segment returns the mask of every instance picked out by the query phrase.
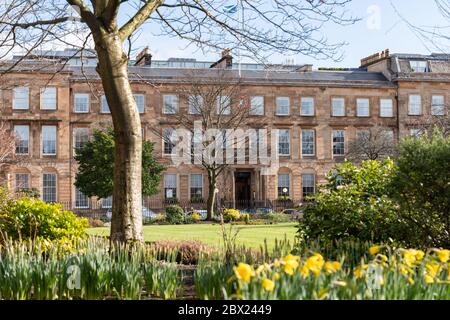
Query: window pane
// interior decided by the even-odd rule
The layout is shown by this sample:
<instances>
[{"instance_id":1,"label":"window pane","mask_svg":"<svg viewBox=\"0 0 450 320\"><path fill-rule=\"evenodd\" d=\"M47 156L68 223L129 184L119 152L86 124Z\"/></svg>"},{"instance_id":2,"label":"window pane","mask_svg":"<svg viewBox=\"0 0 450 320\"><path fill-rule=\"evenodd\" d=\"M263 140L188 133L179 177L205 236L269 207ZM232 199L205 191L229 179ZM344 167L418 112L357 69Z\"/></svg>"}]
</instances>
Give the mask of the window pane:
<instances>
[{"instance_id":1,"label":"window pane","mask_svg":"<svg viewBox=\"0 0 450 320\"><path fill-rule=\"evenodd\" d=\"M136 102L139 113L144 113L145 109L145 98L143 94L135 94L133 95Z\"/></svg>"},{"instance_id":2,"label":"window pane","mask_svg":"<svg viewBox=\"0 0 450 320\"><path fill-rule=\"evenodd\" d=\"M301 115L306 116L313 116L314 114L314 98L310 97L302 97L301 100Z\"/></svg>"},{"instance_id":3,"label":"window pane","mask_svg":"<svg viewBox=\"0 0 450 320\"><path fill-rule=\"evenodd\" d=\"M28 154L29 150L29 126L27 125L16 125L15 127L14 125L14 130L16 137L16 141L15 150L16 154Z\"/></svg>"},{"instance_id":4,"label":"window pane","mask_svg":"<svg viewBox=\"0 0 450 320\"><path fill-rule=\"evenodd\" d=\"M43 174L43 191L42 193L43 201L48 202L56 202L57 200L57 184L56 186L57 181L56 174L52 173L48 174Z\"/></svg>"},{"instance_id":5,"label":"window pane","mask_svg":"<svg viewBox=\"0 0 450 320\"><path fill-rule=\"evenodd\" d=\"M110 196L110 197L102 199L102 200L101 204L102 208L108 209L106 208L112 208L112 196Z\"/></svg>"},{"instance_id":6,"label":"window pane","mask_svg":"<svg viewBox=\"0 0 450 320\"><path fill-rule=\"evenodd\" d=\"M392 117L393 115L393 103L391 99L381 99L380 102L380 116L383 117Z\"/></svg>"},{"instance_id":7,"label":"window pane","mask_svg":"<svg viewBox=\"0 0 450 320\"><path fill-rule=\"evenodd\" d=\"M357 116L360 117L368 117L370 112L369 109L369 99L357 99Z\"/></svg>"},{"instance_id":8,"label":"window pane","mask_svg":"<svg viewBox=\"0 0 450 320\"><path fill-rule=\"evenodd\" d=\"M444 96L440 95L433 95L432 97L432 101L431 114L433 115L437 115L442 116L440 115L445 115L445 100Z\"/></svg>"},{"instance_id":9,"label":"window pane","mask_svg":"<svg viewBox=\"0 0 450 320\"><path fill-rule=\"evenodd\" d=\"M164 190L165 198L168 199L176 198L177 194L176 192L177 188L177 178L176 174L165 174L164 177Z\"/></svg>"},{"instance_id":10,"label":"window pane","mask_svg":"<svg viewBox=\"0 0 450 320\"><path fill-rule=\"evenodd\" d=\"M29 174L23 173L17 173L15 176L15 186L16 192L19 192L21 190L30 188L29 181Z\"/></svg>"},{"instance_id":11,"label":"window pane","mask_svg":"<svg viewBox=\"0 0 450 320\"><path fill-rule=\"evenodd\" d=\"M101 112L104 113L110 113L110 111L107 100L105 95L102 95L101 102Z\"/></svg>"},{"instance_id":12,"label":"window pane","mask_svg":"<svg viewBox=\"0 0 450 320\"><path fill-rule=\"evenodd\" d=\"M202 197L203 193L203 178L202 174L191 174L190 177L191 181L190 182L190 195L191 199L193 198L197 198Z\"/></svg>"},{"instance_id":13,"label":"window pane","mask_svg":"<svg viewBox=\"0 0 450 320\"><path fill-rule=\"evenodd\" d=\"M315 134L314 130L306 129L302 131L302 155L314 155L315 151L314 145L315 139Z\"/></svg>"},{"instance_id":14,"label":"window pane","mask_svg":"<svg viewBox=\"0 0 450 320\"><path fill-rule=\"evenodd\" d=\"M13 103L13 109L21 109L19 110L25 109L29 109L29 88L27 87L15 87L13 91L14 98Z\"/></svg>"},{"instance_id":15,"label":"window pane","mask_svg":"<svg viewBox=\"0 0 450 320\"><path fill-rule=\"evenodd\" d=\"M89 140L89 129L87 128L78 128L74 129L74 146L75 152L79 149L83 147L85 143Z\"/></svg>"},{"instance_id":16,"label":"window pane","mask_svg":"<svg viewBox=\"0 0 450 320\"><path fill-rule=\"evenodd\" d=\"M343 98L333 98L332 101L332 116L345 116L345 99Z\"/></svg>"},{"instance_id":17,"label":"window pane","mask_svg":"<svg viewBox=\"0 0 450 320\"><path fill-rule=\"evenodd\" d=\"M89 94L75 94L74 97L74 109L76 113L88 113L89 111Z\"/></svg>"},{"instance_id":18,"label":"window pane","mask_svg":"<svg viewBox=\"0 0 450 320\"><path fill-rule=\"evenodd\" d=\"M419 95L410 95L409 98L409 115L420 115L421 113L421 96Z\"/></svg>"},{"instance_id":19,"label":"window pane","mask_svg":"<svg viewBox=\"0 0 450 320\"><path fill-rule=\"evenodd\" d=\"M46 155L55 155L56 153L56 126L42 126L42 153Z\"/></svg>"},{"instance_id":20,"label":"window pane","mask_svg":"<svg viewBox=\"0 0 450 320\"><path fill-rule=\"evenodd\" d=\"M75 207L78 208L89 208L89 198L76 188L75 191Z\"/></svg>"},{"instance_id":21,"label":"window pane","mask_svg":"<svg viewBox=\"0 0 450 320\"><path fill-rule=\"evenodd\" d=\"M290 101L288 97L277 97L276 100L276 115L289 115L290 103Z\"/></svg>"},{"instance_id":22,"label":"window pane","mask_svg":"<svg viewBox=\"0 0 450 320\"><path fill-rule=\"evenodd\" d=\"M175 95L163 95L163 113L166 114L175 114L178 110L178 97Z\"/></svg>"},{"instance_id":23,"label":"window pane","mask_svg":"<svg viewBox=\"0 0 450 320\"><path fill-rule=\"evenodd\" d=\"M413 72L427 72L427 61L416 61L412 60L411 62L410 60L410 65L412 73Z\"/></svg>"},{"instance_id":24,"label":"window pane","mask_svg":"<svg viewBox=\"0 0 450 320\"><path fill-rule=\"evenodd\" d=\"M164 154L172 154L174 150L175 145L177 140L176 131L171 128L166 128L162 130L164 131L163 132Z\"/></svg>"},{"instance_id":25,"label":"window pane","mask_svg":"<svg viewBox=\"0 0 450 320\"><path fill-rule=\"evenodd\" d=\"M250 102L250 115L264 115L264 97L262 96L252 96Z\"/></svg>"},{"instance_id":26,"label":"window pane","mask_svg":"<svg viewBox=\"0 0 450 320\"><path fill-rule=\"evenodd\" d=\"M219 96L217 99L217 114L222 115L227 115L231 114L231 101L230 97L226 96Z\"/></svg>"},{"instance_id":27,"label":"window pane","mask_svg":"<svg viewBox=\"0 0 450 320\"><path fill-rule=\"evenodd\" d=\"M333 133L333 155L344 155L345 153L345 142L344 131L342 130L334 130Z\"/></svg>"},{"instance_id":28,"label":"window pane","mask_svg":"<svg viewBox=\"0 0 450 320\"><path fill-rule=\"evenodd\" d=\"M200 114L203 109L203 97L199 95L194 95L196 96L191 96L188 98L189 114Z\"/></svg>"},{"instance_id":29,"label":"window pane","mask_svg":"<svg viewBox=\"0 0 450 320\"><path fill-rule=\"evenodd\" d=\"M41 89L41 109L48 110L55 110L57 105L57 92L55 87L47 87L49 88L45 88Z\"/></svg>"},{"instance_id":30,"label":"window pane","mask_svg":"<svg viewBox=\"0 0 450 320\"><path fill-rule=\"evenodd\" d=\"M288 174L279 174L278 177L278 195L279 197L284 196L289 196L290 194L290 175Z\"/></svg>"},{"instance_id":31,"label":"window pane","mask_svg":"<svg viewBox=\"0 0 450 320\"><path fill-rule=\"evenodd\" d=\"M290 131L285 129L281 129L283 130L278 130L278 153L281 155L289 155L290 153Z\"/></svg>"},{"instance_id":32,"label":"window pane","mask_svg":"<svg viewBox=\"0 0 450 320\"><path fill-rule=\"evenodd\" d=\"M303 174L302 177L302 190L303 196L304 198L315 193L315 175L313 174Z\"/></svg>"}]
</instances>

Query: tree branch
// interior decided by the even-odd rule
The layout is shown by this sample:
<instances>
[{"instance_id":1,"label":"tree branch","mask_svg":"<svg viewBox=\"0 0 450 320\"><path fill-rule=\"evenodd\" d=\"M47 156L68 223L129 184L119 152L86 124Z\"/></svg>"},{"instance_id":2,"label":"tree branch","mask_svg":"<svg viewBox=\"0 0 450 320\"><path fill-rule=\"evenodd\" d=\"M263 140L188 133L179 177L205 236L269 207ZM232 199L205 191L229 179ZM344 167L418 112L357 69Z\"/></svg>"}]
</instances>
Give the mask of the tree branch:
<instances>
[{"instance_id":1,"label":"tree branch","mask_svg":"<svg viewBox=\"0 0 450 320\"><path fill-rule=\"evenodd\" d=\"M147 20L150 16L163 2L163 0L149 0L137 11L135 15L122 26L119 31L119 35L123 42L127 38L138 28Z\"/></svg>"}]
</instances>

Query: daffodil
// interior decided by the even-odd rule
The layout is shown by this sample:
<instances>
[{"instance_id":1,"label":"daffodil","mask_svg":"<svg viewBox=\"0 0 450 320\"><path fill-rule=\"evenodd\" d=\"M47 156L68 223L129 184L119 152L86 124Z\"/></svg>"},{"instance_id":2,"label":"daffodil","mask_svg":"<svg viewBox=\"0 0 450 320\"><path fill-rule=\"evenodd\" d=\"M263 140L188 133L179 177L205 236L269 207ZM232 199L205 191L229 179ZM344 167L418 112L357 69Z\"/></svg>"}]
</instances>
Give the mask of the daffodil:
<instances>
[{"instance_id":1,"label":"daffodil","mask_svg":"<svg viewBox=\"0 0 450 320\"><path fill-rule=\"evenodd\" d=\"M408 279L407 279L409 283L409 284L413 285L415 282L413 278L412 277L408 277Z\"/></svg>"},{"instance_id":2,"label":"daffodil","mask_svg":"<svg viewBox=\"0 0 450 320\"><path fill-rule=\"evenodd\" d=\"M361 265L355 268L354 272L354 276L358 279L362 278L364 276L365 272L364 272L368 267L369 266L365 264L361 264Z\"/></svg>"},{"instance_id":3,"label":"daffodil","mask_svg":"<svg viewBox=\"0 0 450 320\"><path fill-rule=\"evenodd\" d=\"M326 273L331 274L336 272L340 270L341 268L341 263L337 261L332 261L334 262L326 262L324 266Z\"/></svg>"},{"instance_id":4,"label":"daffodil","mask_svg":"<svg viewBox=\"0 0 450 320\"><path fill-rule=\"evenodd\" d=\"M298 259L299 261L299 257L298 256L288 255L287 256L283 258L282 263L284 266L284 272L290 275L293 275L295 270L298 268L299 264Z\"/></svg>"},{"instance_id":5,"label":"daffodil","mask_svg":"<svg viewBox=\"0 0 450 320\"><path fill-rule=\"evenodd\" d=\"M273 276L273 278L275 281L279 280L281 276L280 275L277 271Z\"/></svg>"},{"instance_id":6,"label":"daffodil","mask_svg":"<svg viewBox=\"0 0 450 320\"><path fill-rule=\"evenodd\" d=\"M450 258L450 250L446 249L441 249L443 250L438 250L437 253L438 258L442 263L446 263Z\"/></svg>"},{"instance_id":7,"label":"daffodil","mask_svg":"<svg viewBox=\"0 0 450 320\"><path fill-rule=\"evenodd\" d=\"M263 271L264 271L265 267L264 265L260 265L256 270L256 274L258 275L259 274Z\"/></svg>"},{"instance_id":8,"label":"daffodil","mask_svg":"<svg viewBox=\"0 0 450 320\"><path fill-rule=\"evenodd\" d=\"M439 274L441 270L441 266L438 263L434 262L429 262L431 263L427 263L425 267L426 269L426 273L432 277L434 278Z\"/></svg>"},{"instance_id":9,"label":"daffodil","mask_svg":"<svg viewBox=\"0 0 450 320\"><path fill-rule=\"evenodd\" d=\"M427 274L425 274L424 277L425 282L429 284L434 283L434 278Z\"/></svg>"},{"instance_id":10,"label":"daffodil","mask_svg":"<svg viewBox=\"0 0 450 320\"><path fill-rule=\"evenodd\" d=\"M404 252L403 257L404 262L410 267L414 266L415 263L423 258L423 251L413 249L409 249Z\"/></svg>"},{"instance_id":11,"label":"daffodil","mask_svg":"<svg viewBox=\"0 0 450 320\"><path fill-rule=\"evenodd\" d=\"M263 278L261 282L261 284L266 291L273 291L275 286L275 282L267 278Z\"/></svg>"},{"instance_id":12,"label":"daffodil","mask_svg":"<svg viewBox=\"0 0 450 320\"><path fill-rule=\"evenodd\" d=\"M305 263L306 267L316 276L320 275L321 270L324 265L324 258L319 254L317 253L307 259Z\"/></svg>"},{"instance_id":13,"label":"daffodil","mask_svg":"<svg viewBox=\"0 0 450 320\"><path fill-rule=\"evenodd\" d=\"M372 246L369 248L369 252L371 255L375 255L380 252L381 248L380 246Z\"/></svg>"},{"instance_id":14,"label":"daffodil","mask_svg":"<svg viewBox=\"0 0 450 320\"><path fill-rule=\"evenodd\" d=\"M309 270L307 266L305 265L307 264L303 265L301 269L300 270L300 274L301 274L303 278L307 278L309 275Z\"/></svg>"},{"instance_id":15,"label":"daffodil","mask_svg":"<svg viewBox=\"0 0 450 320\"><path fill-rule=\"evenodd\" d=\"M251 277L255 275L255 273L250 265L243 263L239 263L237 267L234 267L234 272L236 276L239 280L241 280L246 283L249 283L251 279Z\"/></svg>"}]
</instances>

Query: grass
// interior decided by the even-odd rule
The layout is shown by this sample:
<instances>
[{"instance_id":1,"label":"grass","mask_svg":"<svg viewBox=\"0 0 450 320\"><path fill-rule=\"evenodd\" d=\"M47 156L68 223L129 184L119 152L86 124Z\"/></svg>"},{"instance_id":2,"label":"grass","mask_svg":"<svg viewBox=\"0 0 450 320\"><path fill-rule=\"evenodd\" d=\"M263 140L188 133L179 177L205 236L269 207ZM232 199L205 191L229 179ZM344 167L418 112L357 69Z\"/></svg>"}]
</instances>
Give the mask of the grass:
<instances>
[{"instance_id":1,"label":"grass","mask_svg":"<svg viewBox=\"0 0 450 320\"><path fill-rule=\"evenodd\" d=\"M144 226L144 235L145 241L166 240L199 240L207 244L215 246L223 245L222 235L220 225L216 224L191 224L189 225L152 225ZM237 238L237 243L244 244L248 247L258 248L264 243L264 239L267 239L269 249L273 247L275 239L282 240L286 237L291 243L294 239L296 228L296 223L280 223L269 225L236 225L233 229L240 229ZM110 231L109 227L89 228L88 234L95 235L108 236ZM229 231L229 224L225 228Z\"/></svg>"}]
</instances>

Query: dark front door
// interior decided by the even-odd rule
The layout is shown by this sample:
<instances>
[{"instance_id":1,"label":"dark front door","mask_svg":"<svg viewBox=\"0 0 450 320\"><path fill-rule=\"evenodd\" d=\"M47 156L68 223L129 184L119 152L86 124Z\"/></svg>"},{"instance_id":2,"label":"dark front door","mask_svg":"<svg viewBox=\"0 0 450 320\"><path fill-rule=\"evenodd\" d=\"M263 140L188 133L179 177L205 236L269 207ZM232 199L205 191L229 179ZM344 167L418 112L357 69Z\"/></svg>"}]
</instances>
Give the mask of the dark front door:
<instances>
[{"instance_id":1,"label":"dark front door","mask_svg":"<svg viewBox=\"0 0 450 320\"><path fill-rule=\"evenodd\" d=\"M245 207L249 206L251 198L251 173L249 172L236 172L235 175L235 194L236 206L239 207Z\"/></svg>"}]
</instances>

